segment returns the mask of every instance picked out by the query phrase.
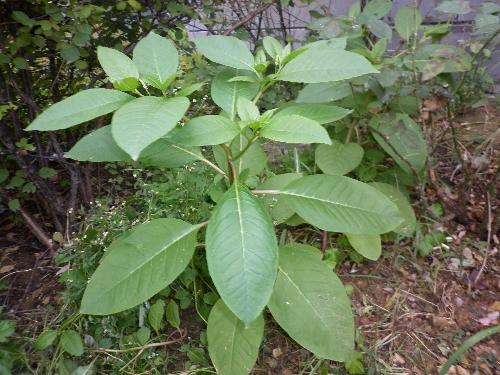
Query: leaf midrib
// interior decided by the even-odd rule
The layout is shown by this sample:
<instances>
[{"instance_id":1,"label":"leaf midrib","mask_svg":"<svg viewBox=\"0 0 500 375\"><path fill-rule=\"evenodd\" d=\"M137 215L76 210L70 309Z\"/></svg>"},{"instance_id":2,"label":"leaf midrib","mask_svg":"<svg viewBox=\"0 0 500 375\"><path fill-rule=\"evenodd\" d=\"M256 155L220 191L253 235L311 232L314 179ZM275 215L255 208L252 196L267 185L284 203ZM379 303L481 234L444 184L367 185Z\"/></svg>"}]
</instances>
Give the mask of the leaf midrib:
<instances>
[{"instance_id":1,"label":"leaf midrib","mask_svg":"<svg viewBox=\"0 0 500 375\"><path fill-rule=\"evenodd\" d=\"M244 285L246 295L248 296L249 294L247 275L247 271L246 246L243 227L243 218L241 206L241 200L239 192L239 186L238 182L235 182L235 197L237 205L238 218L239 222L242 254L242 262Z\"/></svg>"},{"instance_id":2,"label":"leaf midrib","mask_svg":"<svg viewBox=\"0 0 500 375\"><path fill-rule=\"evenodd\" d=\"M326 329L330 328L329 327L327 323L324 319L323 317L317 310L312 303L301 290L299 287L293 280L285 270L280 266L279 265L278 269L286 278L289 282L297 291L311 308L316 316L317 316L325 328Z\"/></svg>"},{"instance_id":3,"label":"leaf midrib","mask_svg":"<svg viewBox=\"0 0 500 375\"><path fill-rule=\"evenodd\" d=\"M354 209L371 214L377 214L377 212L376 211L372 211L355 206L350 205L343 203L320 198L316 196L299 194L284 190L275 190L280 194L294 196L302 198L316 200L321 202L339 206L347 208Z\"/></svg>"},{"instance_id":4,"label":"leaf midrib","mask_svg":"<svg viewBox=\"0 0 500 375\"><path fill-rule=\"evenodd\" d=\"M185 237L192 233L194 231L199 229L199 225L193 225L188 228L184 231L177 237L176 237L171 241L167 243L160 246L159 250L155 252L148 258L143 262L136 267L131 270L126 276L122 278L117 282L109 288L104 290L102 293L103 295L117 288L123 284L125 279L126 280L130 279L132 275L139 271L141 269L147 264L151 262L158 256L172 246L177 243Z\"/></svg>"}]
</instances>

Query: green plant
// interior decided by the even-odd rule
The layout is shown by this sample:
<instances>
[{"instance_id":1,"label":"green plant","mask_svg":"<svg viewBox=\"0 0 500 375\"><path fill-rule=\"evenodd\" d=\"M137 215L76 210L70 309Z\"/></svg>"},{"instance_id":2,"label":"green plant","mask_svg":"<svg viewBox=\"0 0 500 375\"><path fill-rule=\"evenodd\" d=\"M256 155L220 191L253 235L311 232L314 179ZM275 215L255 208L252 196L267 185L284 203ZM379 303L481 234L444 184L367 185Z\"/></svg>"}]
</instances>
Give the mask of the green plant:
<instances>
[{"instance_id":1,"label":"green plant","mask_svg":"<svg viewBox=\"0 0 500 375\"><path fill-rule=\"evenodd\" d=\"M500 331L500 326L499 325L481 330L465 340L458 350L451 355L448 360L441 368L438 375L443 375L447 374L451 367L463 356L466 351L479 342L484 339L499 333Z\"/></svg>"},{"instance_id":2,"label":"green plant","mask_svg":"<svg viewBox=\"0 0 500 375\"><path fill-rule=\"evenodd\" d=\"M243 42L233 37L209 36L195 41L198 50L211 61L225 66L211 82L211 97L223 112L191 118L184 116L190 104L187 96L199 88L199 83L180 91L170 87L178 77L178 56L172 41L151 33L136 45L132 59L122 53L102 47L98 49L99 60L115 89L100 88L84 90L48 108L27 129L42 131L64 129L113 112L111 124L84 136L65 156L82 161L116 161L129 163L138 168L150 165L171 168L197 160L212 168L217 174L210 195L216 204L207 221L195 224L171 217L148 220L113 241L89 282L82 299L80 310L82 314L107 315L131 308L149 299L172 283L190 264L201 232L205 230L204 243L209 273L220 297L208 316L208 348L211 359L220 374L248 373L255 362L264 331L264 310L267 306L274 319L297 342L321 358L344 361L351 357L354 345L354 325L349 301L342 283L323 260L321 252L313 247L296 243L278 245L273 220L285 222L294 216L325 231L344 233L361 253L371 254L372 244L380 243L380 234L396 230L405 222L405 215L392 196L375 187L335 173L304 176L300 173L276 175L265 173L268 158L261 144L263 140L290 143L314 143L333 145L330 135L322 125L343 118L351 112L335 105L292 103L260 113L259 98L280 81L310 84L346 80L379 72L363 57L345 50L345 39L314 42L294 51L270 37L264 38L264 49L259 49L254 57ZM411 119L403 116L397 120L405 124ZM152 316L153 328L159 322ZM359 162L359 154L351 157Z\"/></svg>"},{"instance_id":3,"label":"green plant","mask_svg":"<svg viewBox=\"0 0 500 375\"><path fill-rule=\"evenodd\" d=\"M10 375L15 362L18 356L15 345L10 338L15 332L16 325L13 321L6 319L2 319L1 316L3 313L2 309L0 308L0 374L5 375Z\"/></svg>"},{"instance_id":4,"label":"green plant","mask_svg":"<svg viewBox=\"0 0 500 375\"><path fill-rule=\"evenodd\" d=\"M97 61L96 48L100 44L113 46L118 49L130 50L138 37L146 35L154 26L156 30L164 30L182 49L190 45L183 25L197 16L198 6L191 1L162 2L146 1L118 1L80 2L72 0L60 3L49 0L22 0L13 2L0 2L0 11L5 21L0 24L2 39L0 55L0 75L2 83L2 101L0 105L0 153L2 157L0 168L7 170L11 178L25 182L18 187L5 188L11 183L7 180L0 188L0 205L15 211L11 215L14 220L22 221L46 248L52 246L51 236L56 231L68 237L74 229L74 214L82 205L87 207L93 195L90 179L94 166L81 170L81 164L64 158L62 150L69 149L88 129L73 129L55 134L24 133L21 129L34 120L40 109L82 89L102 85L103 73ZM47 167L57 172L57 176L48 176L44 173ZM203 6L205 14L212 14L213 6ZM194 74L185 81L193 79ZM183 61L186 65L192 61Z\"/></svg>"}]
</instances>

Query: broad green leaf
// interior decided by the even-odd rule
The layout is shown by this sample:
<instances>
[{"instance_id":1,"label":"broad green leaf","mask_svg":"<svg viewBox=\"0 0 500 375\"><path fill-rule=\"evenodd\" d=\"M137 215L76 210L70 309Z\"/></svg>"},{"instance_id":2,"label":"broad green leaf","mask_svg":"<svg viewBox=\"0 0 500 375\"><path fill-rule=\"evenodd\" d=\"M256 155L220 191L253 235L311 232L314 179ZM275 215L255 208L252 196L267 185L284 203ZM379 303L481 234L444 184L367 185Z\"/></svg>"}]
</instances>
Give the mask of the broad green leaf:
<instances>
[{"instance_id":1,"label":"broad green leaf","mask_svg":"<svg viewBox=\"0 0 500 375\"><path fill-rule=\"evenodd\" d=\"M404 40L408 41L417 31L422 22L422 16L420 12L417 7L411 6L402 6L397 12L395 18L395 28L398 33Z\"/></svg>"},{"instance_id":2,"label":"broad green leaf","mask_svg":"<svg viewBox=\"0 0 500 375\"><path fill-rule=\"evenodd\" d=\"M359 352L355 351L352 351L344 366L348 373L348 374L353 375L362 375L366 374L366 371L363 364L363 354Z\"/></svg>"},{"instance_id":3,"label":"broad green leaf","mask_svg":"<svg viewBox=\"0 0 500 375\"><path fill-rule=\"evenodd\" d=\"M358 253L371 260L376 260L380 257L382 249L381 244L381 240L380 235L375 234L375 235L354 234L346 233L346 237L351 245Z\"/></svg>"},{"instance_id":4,"label":"broad green leaf","mask_svg":"<svg viewBox=\"0 0 500 375\"><path fill-rule=\"evenodd\" d=\"M251 73L247 72L242 72L235 69L227 68L218 73L212 82L211 89L211 97L216 104L225 111L226 111L233 119L236 113L236 105L238 97L243 97L247 99L252 99L257 93L259 89L259 84L256 82L249 82L239 81L229 82L230 79L241 75L242 74L247 74L251 77Z\"/></svg>"},{"instance_id":5,"label":"broad green leaf","mask_svg":"<svg viewBox=\"0 0 500 375\"><path fill-rule=\"evenodd\" d=\"M107 315L119 312L135 306L151 297L170 284L187 266L194 252L196 244L196 236L199 226L194 226L180 220L171 218L153 220L137 226L125 236L114 241L109 247L106 255L90 280L83 297L80 310L83 314L102 315Z\"/></svg>"},{"instance_id":6,"label":"broad green leaf","mask_svg":"<svg viewBox=\"0 0 500 375\"><path fill-rule=\"evenodd\" d=\"M390 40L390 36L389 38L383 38L379 40L373 45L371 53L372 57L375 61L381 61L386 51L387 47L388 40Z\"/></svg>"},{"instance_id":7,"label":"broad green leaf","mask_svg":"<svg viewBox=\"0 0 500 375\"><path fill-rule=\"evenodd\" d=\"M373 0L367 2L362 12L362 16L371 16L379 19L383 17L389 13L392 7L392 0Z\"/></svg>"},{"instance_id":8,"label":"broad green leaf","mask_svg":"<svg viewBox=\"0 0 500 375\"><path fill-rule=\"evenodd\" d=\"M15 198L16 199L10 199L8 202L8 206L11 211L16 212L21 206L19 199Z\"/></svg>"},{"instance_id":9,"label":"broad green leaf","mask_svg":"<svg viewBox=\"0 0 500 375\"><path fill-rule=\"evenodd\" d=\"M38 175L43 178L46 179L52 178L58 174L57 170L54 169L49 167L43 167L38 171ZM0 179L1 181L1 176Z\"/></svg>"},{"instance_id":10,"label":"broad green leaf","mask_svg":"<svg viewBox=\"0 0 500 375\"><path fill-rule=\"evenodd\" d=\"M340 37L336 38L332 38L324 40L320 40L313 42L307 44L302 47L307 49L312 48L326 48L338 50L343 50L346 48L347 42L347 38L343 37Z\"/></svg>"},{"instance_id":11,"label":"broad green leaf","mask_svg":"<svg viewBox=\"0 0 500 375\"><path fill-rule=\"evenodd\" d=\"M151 334L151 330L147 327L143 326L133 333L123 337L121 340L124 344L131 345L145 345L150 338Z\"/></svg>"},{"instance_id":12,"label":"broad green leaf","mask_svg":"<svg viewBox=\"0 0 500 375\"><path fill-rule=\"evenodd\" d=\"M428 36L439 37L439 40L450 32L450 25L448 24L438 24L434 25L426 25L424 28L424 36ZM433 39L433 43L435 41L434 37Z\"/></svg>"},{"instance_id":13,"label":"broad green leaf","mask_svg":"<svg viewBox=\"0 0 500 375\"><path fill-rule=\"evenodd\" d=\"M27 131L35 130L46 131L64 129L68 128L114 111L133 99L134 97L122 92L115 90L100 88L95 88L82 91L59 102L51 106L36 118L26 129Z\"/></svg>"},{"instance_id":14,"label":"broad green leaf","mask_svg":"<svg viewBox=\"0 0 500 375\"><path fill-rule=\"evenodd\" d=\"M456 72L468 71L471 67L472 59L470 55L463 49L455 46L436 44L430 44L428 45L424 45L418 48L415 54L415 65L418 70L422 72L422 80L428 80L441 73Z\"/></svg>"},{"instance_id":15,"label":"broad green leaf","mask_svg":"<svg viewBox=\"0 0 500 375\"><path fill-rule=\"evenodd\" d=\"M438 5L435 10L445 13L451 14L464 15L473 12L469 1L463 0L445 0Z\"/></svg>"},{"instance_id":16,"label":"broad green leaf","mask_svg":"<svg viewBox=\"0 0 500 375\"><path fill-rule=\"evenodd\" d=\"M392 30L390 26L384 22L374 17L366 17L365 23L371 33L381 39L387 39L389 42L392 38Z\"/></svg>"},{"instance_id":17,"label":"broad green leaf","mask_svg":"<svg viewBox=\"0 0 500 375\"><path fill-rule=\"evenodd\" d=\"M134 342L135 342L140 345L144 345L147 343L151 336L151 330L147 327L143 326L133 333Z\"/></svg>"},{"instance_id":18,"label":"broad green leaf","mask_svg":"<svg viewBox=\"0 0 500 375\"><path fill-rule=\"evenodd\" d=\"M260 69L265 69L269 64L267 61L267 57L263 49L264 48L259 47L256 49L254 62L256 71L263 71Z\"/></svg>"},{"instance_id":19,"label":"broad green leaf","mask_svg":"<svg viewBox=\"0 0 500 375\"><path fill-rule=\"evenodd\" d=\"M99 62L115 88L124 91L133 91L139 86L139 73L135 64L130 58L121 52L110 48L99 46L97 49L97 55Z\"/></svg>"},{"instance_id":20,"label":"broad green leaf","mask_svg":"<svg viewBox=\"0 0 500 375\"><path fill-rule=\"evenodd\" d=\"M12 19L13 19L21 24L30 28L37 23L36 22L36 21L30 18L25 12L19 11L13 11L12 14Z\"/></svg>"},{"instance_id":21,"label":"broad green leaf","mask_svg":"<svg viewBox=\"0 0 500 375\"><path fill-rule=\"evenodd\" d=\"M408 115L399 113L400 114L385 114L373 117L369 123L373 135L375 139L382 147L396 162L405 172L418 174L425 167L427 156L427 147L420 128Z\"/></svg>"},{"instance_id":22,"label":"broad green leaf","mask_svg":"<svg viewBox=\"0 0 500 375\"><path fill-rule=\"evenodd\" d=\"M33 345L35 349L39 350L41 351L46 349L52 345L56 339L58 335L58 332L54 330L48 330L43 331L39 336L38 336Z\"/></svg>"},{"instance_id":23,"label":"broad green leaf","mask_svg":"<svg viewBox=\"0 0 500 375\"><path fill-rule=\"evenodd\" d=\"M116 143L111 134L111 126L105 126L90 133L77 142L74 147L65 154L65 157L72 159L81 161L102 162L119 161L128 162L132 162L131 157L122 150ZM174 168L182 166L193 161L203 159L198 147L186 147L172 144L169 140L162 138L152 143L142 151L138 160L142 165L169 168Z\"/></svg>"},{"instance_id":24,"label":"broad green leaf","mask_svg":"<svg viewBox=\"0 0 500 375\"><path fill-rule=\"evenodd\" d=\"M326 104L292 103L279 109L273 116L273 120L274 120L283 116L293 115L297 115L311 119L320 124L325 124L340 120L352 112L352 110Z\"/></svg>"},{"instance_id":25,"label":"broad green leaf","mask_svg":"<svg viewBox=\"0 0 500 375\"><path fill-rule=\"evenodd\" d=\"M137 98L120 108L114 115L112 119L112 135L118 145L132 157L132 159L137 160L142 150L172 130L187 110L189 106L189 100L184 97L179 97L167 99L158 97L146 96Z\"/></svg>"},{"instance_id":26,"label":"broad green leaf","mask_svg":"<svg viewBox=\"0 0 500 375\"><path fill-rule=\"evenodd\" d=\"M327 82L325 83L314 83L306 85L299 93L296 102L301 103L327 103L333 101L339 100L351 95L352 91L351 86L346 82Z\"/></svg>"},{"instance_id":27,"label":"broad green leaf","mask_svg":"<svg viewBox=\"0 0 500 375\"><path fill-rule=\"evenodd\" d=\"M142 151L139 160L141 164L149 166L154 166L166 168L174 168L179 167L196 160L201 160L204 159L198 147L187 147L173 144L163 137Z\"/></svg>"},{"instance_id":28,"label":"broad green leaf","mask_svg":"<svg viewBox=\"0 0 500 375\"><path fill-rule=\"evenodd\" d=\"M491 14L500 13L500 5L492 2L485 2L481 4L480 9L481 12L487 14Z\"/></svg>"},{"instance_id":29,"label":"broad green leaf","mask_svg":"<svg viewBox=\"0 0 500 375\"><path fill-rule=\"evenodd\" d=\"M167 321L168 321L171 326L178 329L180 327L180 323L179 308L177 304L174 300L170 300L168 304L167 303L166 313L165 311Z\"/></svg>"},{"instance_id":30,"label":"broad green leaf","mask_svg":"<svg viewBox=\"0 0 500 375\"><path fill-rule=\"evenodd\" d=\"M309 48L287 64L283 68L276 78L283 81L313 83L339 81L352 78L371 73L378 73L378 71L363 57L354 53L338 49L328 48Z\"/></svg>"},{"instance_id":31,"label":"broad green leaf","mask_svg":"<svg viewBox=\"0 0 500 375\"><path fill-rule=\"evenodd\" d=\"M339 17L329 16L324 17L320 17L312 20L307 26L309 28L318 32L320 37L324 39L332 38L336 38L349 32L352 32L352 22L343 22Z\"/></svg>"},{"instance_id":32,"label":"broad green leaf","mask_svg":"<svg viewBox=\"0 0 500 375\"><path fill-rule=\"evenodd\" d=\"M352 143L344 144L337 141L333 140L331 145L318 145L315 152L315 161L317 165L325 174L338 175L343 175L348 173L355 169L361 162L364 154L363 148L358 143Z\"/></svg>"},{"instance_id":33,"label":"broad green leaf","mask_svg":"<svg viewBox=\"0 0 500 375\"><path fill-rule=\"evenodd\" d=\"M283 49L280 54L279 59L282 65L285 65L292 60L298 56L307 49L303 47L292 51L291 50L291 46L289 42Z\"/></svg>"},{"instance_id":34,"label":"broad green leaf","mask_svg":"<svg viewBox=\"0 0 500 375\"><path fill-rule=\"evenodd\" d=\"M321 259L321 254L316 248L299 244L290 244L279 249L279 270L273 293L268 305L273 317L289 336L305 348L321 358L339 361L346 361L354 346L354 324L351 306L344 287L339 279Z\"/></svg>"},{"instance_id":35,"label":"broad green leaf","mask_svg":"<svg viewBox=\"0 0 500 375\"><path fill-rule=\"evenodd\" d=\"M402 112L407 114L416 115L420 112L419 103L419 98L412 96L398 96L393 98L389 104L390 109L395 112Z\"/></svg>"},{"instance_id":36,"label":"broad green leaf","mask_svg":"<svg viewBox=\"0 0 500 375\"><path fill-rule=\"evenodd\" d=\"M210 274L219 293L226 304L233 313L248 326L252 322L259 316L269 299L276 276L278 259L277 254L278 249L272 221L262 202L243 185L236 181L220 200L209 221L206 236L207 261Z\"/></svg>"},{"instance_id":37,"label":"broad green leaf","mask_svg":"<svg viewBox=\"0 0 500 375\"><path fill-rule=\"evenodd\" d=\"M162 325L163 317L164 315L165 303L163 300L159 299L152 305L148 313L148 321L150 325L155 331L158 335L158 333Z\"/></svg>"},{"instance_id":38,"label":"broad green leaf","mask_svg":"<svg viewBox=\"0 0 500 375\"><path fill-rule=\"evenodd\" d=\"M280 42L273 37L271 36L267 36L263 38L263 44L264 48L267 53L272 59L276 60L276 57L280 55L280 54L283 49L283 47Z\"/></svg>"},{"instance_id":39,"label":"broad green leaf","mask_svg":"<svg viewBox=\"0 0 500 375\"><path fill-rule=\"evenodd\" d=\"M207 331L208 349L211 359L219 375L245 375L250 373L256 362L264 331L264 320L261 313L256 320L246 327L241 320L238 319L224 303L220 298L211 311L208 320Z\"/></svg>"},{"instance_id":40,"label":"broad green leaf","mask_svg":"<svg viewBox=\"0 0 500 375\"><path fill-rule=\"evenodd\" d=\"M179 90L176 94L176 96L187 96L200 89L206 84L204 83L196 83L184 87Z\"/></svg>"},{"instance_id":41,"label":"broad green leaf","mask_svg":"<svg viewBox=\"0 0 500 375\"><path fill-rule=\"evenodd\" d=\"M238 117L243 121L250 120L256 120L260 117L260 113L258 108L253 102L248 99L244 97L238 97L236 105Z\"/></svg>"},{"instance_id":42,"label":"broad green leaf","mask_svg":"<svg viewBox=\"0 0 500 375\"><path fill-rule=\"evenodd\" d=\"M75 356L81 356L84 350L83 343L79 333L73 330L68 330L62 332L60 339L60 344L62 349L69 354Z\"/></svg>"},{"instance_id":43,"label":"broad green leaf","mask_svg":"<svg viewBox=\"0 0 500 375\"><path fill-rule=\"evenodd\" d=\"M277 191L286 197L286 203L300 216L312 225L324 230L336 232L360 234L378 234L387 232L392 230L402 222L398 208L383 194L374 188L366 184L344 176L322 175L305 176L293 182L285 188Z\"/></svg>"},{"instance_id":44,"label":"broad green leaf","mask_svg":"<svg viewBox=\"0 0 500 375\"><path fill-rule=\"evenodd\" d=\"M263 195L262 199L268 208L275 223L278 224L282 223L294 215L294 210L289 207L281 196L277 195ZM274 175L258 186L257 189L262 190L275 190L284 188L292 182L302 177L302 174L296 173L285 173L287 174Z\"/></svg>"},{"instance_id":45,"label":"broad green leaf","mask_svg":"<svg viewBox=\"0 0 500 375\"><path fill-rule=\"evenodd\" d=\"M305 117L297 115L285 115L277 118L272 118L269 124L265 125L260 132L261 136L278 142L295 143L320 143L331 144L331 141L327 131L317 122Z\"/></svg>"},{"instance_id":46,"label":"broad green leaf","mask_svg":"<svg viewBox=\"0 0 500 375\"><path fill-rule=\"evenodd\" d=\"M392 230L400 235L407 236L412 236L414 233L417 225L415 213L407 197L398 189L392 185L380 182L375 182L368 184L371 186L382 192L385 195L398 207L400 215L404 220L400 225Z\"/></svg>"},{"instance_id":47,"label":"broad green leaf","mask_svg":"<svg viewBox=\"0 0 500 375\"><path fill-rule=\"evenodd\" d=\"M204 367L208 366L208 360L206 357L204 348L192 347L186 352L186 354L190 362L194 365L198 365Z\"/></svg>"},{"instance_id":48,"label":"broad green leaf","mask_svg":"<svg viewBox=\"0 0 500 375\"><path fill-rule=\"evenodd\" d=\"M4 319L5 320L0 320L0 343L3 343L8 341L8 337L15 333L16 324L13 321Z\"/></svg>"},{"instance_id":49,"label":"broad green leaf","mask_svg":"<svg viewBox=\"0 0 500 375\"><path fill-rule=\"evenodd\" d=\"M306 224L306 221L296 214L295 214L285 221L286 225L294 227L304 224Z\"/></svg>"},{"instance_id":50,"label":"broad green leaf","mask_svg":"<svg viewBox=\"0 0 500 375\"><path fill-rule=\"evenodd\" d=\"M73 375L73 373L78 367L78 363L71 359L66 356L61 356L61 358L59 359L57 367L58 375Z\"/></svg>"},{"instance_id":51,"label":"broad green leaf","mask_svg":"<svg viewBox=\"0 0 500 375\"><path fill-rule=\"evenodd\" d=\"M253 55L243 41L231 36L212 35L210 36L202 37L194 40L197 50L210 60L217 63L234 68L239 69L249 70L253 71L255 63Z\"/></svg>"},{"instance_id":52,"label":"broad green leaf","mask_svg":"<svg viewBox=\"0 0 500 375\"><path fill-rule=\"evenodd\" d=\"M152 32L148 36L139 41L133 51L133 60L137 66L141 77L145 82L163 91L167 88L168 83L171 81L171 77L175 76L179 62L179 58L177 50L172 41Z\"/></svg>"},{"instance_id":53,"label":"broad green leaf","mask_svg":"<svg viewBox=\"0 0 500 375\"><path fill-rule=\"evenodd\" d=\"M65 45L61 50L60 54L62 58L68 62L68 63L72 63L76 61L80 58L80 53L79 49L75 46L71 45ZM13 61L15 65L16 63L16 59L14 59Z\"/></svg>"},{"instance_id":54,"label":"broad green leaf","mask_svg":"<svg viewBox=\"0 0 500 375\"><path fill-rule=\"evenodd\" d=\"M216 115L207 115L205 116L195 117L182 127L179 127L172 131L167 137L172 143L188 146L196 146L215 145L229 142L233 139L240 133L240 129L238 125L232 121L222 116Z\"/></svg>"},{"instance_id":55,"label":"broad green leaf","mask_svg":"<svg viewBox=\"0 0 500 375\"><path fill-rule=\"evenodd\" d=\"M499 30L500 24L500 18L498 15L478 13L474 20L475 24L474 31L472 34L474 36L484 36L491 35L495 33ZM15 60L19 58L15 58L13 61L15 64ZM26 64L27 66L27 61Z\"/></svg>"},{"instance_id":56,"label":"broad green leaf","mask_svg":"<svg viewBox=\"0 0 500 375\"><path fill-rule=\"evenodd\" d=\"M66 158L81 161L101 162L124 161L132 161L129 155L118 146L112 136L111 131L111 126L109 125L98 129L85 136L76 143L65 155Z\"/></svg>"}]
</instances>

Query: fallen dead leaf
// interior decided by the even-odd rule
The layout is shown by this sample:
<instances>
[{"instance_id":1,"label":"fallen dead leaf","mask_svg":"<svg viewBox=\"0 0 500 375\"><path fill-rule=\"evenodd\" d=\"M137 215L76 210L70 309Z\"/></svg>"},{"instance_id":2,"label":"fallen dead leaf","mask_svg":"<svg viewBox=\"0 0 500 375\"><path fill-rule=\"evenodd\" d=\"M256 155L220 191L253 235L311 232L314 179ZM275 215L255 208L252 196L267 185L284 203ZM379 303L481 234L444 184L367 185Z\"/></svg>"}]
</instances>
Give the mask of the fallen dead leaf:
<instances>
[{"instance_id":1,"label":"fallen dead leaf","mask_svg":"<svg viewBox=\"0 0 500 375\"><path fill-rule=\"evenodd\" d=\"M448 371L446 374L447 375L471 375L469 371L462 367L458 365L453 365Z\"/></svg>"},{"instance_id":2,"label":"fallen dead leaf","mask_svg":"<svg viewBox=\"0 0 500 375\"><path fill-rule=\"evenodd\" d=\"M433 325L440 330L448 330L454 327L455 327L456 323L452 320L444 317L434 316L433 315L432 321Z\"/></svg>"},{"instance_id":3,"label":"fallen dead leaf","mask_svg":"<svg viewBox=\"0 0 500 375\"><path fill-rule=\"evenodd\" d=\"M13 265L7 265L0 268L0 274L7 273L13 270L16 267Z\"/></svg>"},{"instance_id":4,"label":"fallen dead leaf","mask_svg":"<svg viewBox=\"0 0 500 375\"><path fill-rule=\"evenodd\" d=\"M500 301L495 301L495 302L489 305L488 310L492 312L498 311L496 312L500 311Z\"/></svg>"}]
</instances>

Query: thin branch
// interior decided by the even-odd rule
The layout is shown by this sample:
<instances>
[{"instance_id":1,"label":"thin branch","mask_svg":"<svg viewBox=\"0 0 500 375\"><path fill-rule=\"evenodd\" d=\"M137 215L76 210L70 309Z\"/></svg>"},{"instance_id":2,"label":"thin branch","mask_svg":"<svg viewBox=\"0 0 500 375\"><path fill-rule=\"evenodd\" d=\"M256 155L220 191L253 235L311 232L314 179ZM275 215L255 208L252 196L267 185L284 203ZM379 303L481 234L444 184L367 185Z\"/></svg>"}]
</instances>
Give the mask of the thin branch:
<instances>
[{"instance_id":1,"label":"thin branch","mask_svg":"<svg viewBox=\"0 0 500 375\"><path fill-rule=\"evenodd\" d=\"M238 28L244 25L249 22L258 15L262 13L268 9L272 4L270 3L271 4L266 4L248 14L242 19L228 28L223 34L223 35L227 36L229 35Z\"/></svg>"},{"instance_id":2,"label":"thin branch","mask_svg":"<svg viewBox=\"0 0 500 375\"><path fill-rule=\"evenodd\" d=\"M161 342L156 343L152 343L142 346L123 349L111 349L101 348L94 350L95 352L108 353L124 353L136 351L143 351L146 349L171 345L179 342L185 338L186 334L184 330L181 330L181 337L178 339Z\"/></svg>"},{"instance_id":3,"label":"thin branch","mask_svg":"<svg viewBox=\"0 0 500 375\"><path fill-rule=\"evenodd\" d=\"M486 192L487 200L487 212L488 216L487 227L487 240L486 251L484 255L482 264L478 273L473 283L474 285L477 284L480 278L483 273L486 266L489 254L490 246L492 235L492 227L493 217L491 207L491 202L490 195L489 191Z\"/></svg>"}]
</instances>

